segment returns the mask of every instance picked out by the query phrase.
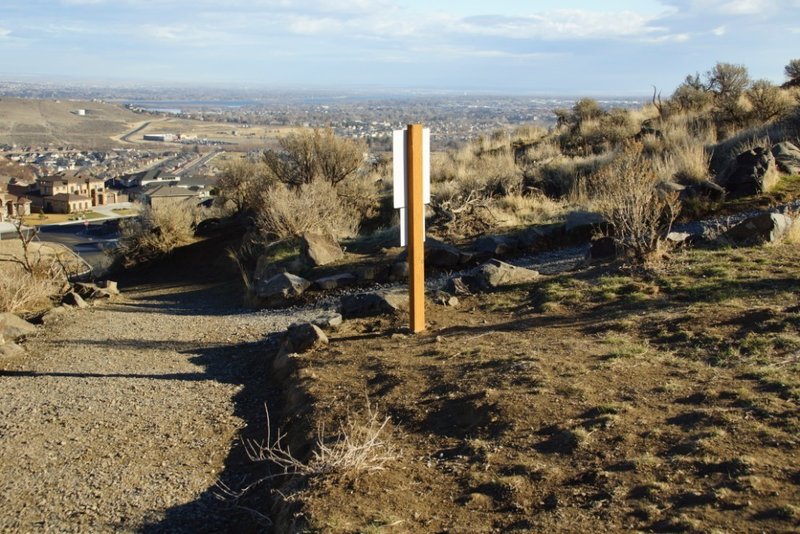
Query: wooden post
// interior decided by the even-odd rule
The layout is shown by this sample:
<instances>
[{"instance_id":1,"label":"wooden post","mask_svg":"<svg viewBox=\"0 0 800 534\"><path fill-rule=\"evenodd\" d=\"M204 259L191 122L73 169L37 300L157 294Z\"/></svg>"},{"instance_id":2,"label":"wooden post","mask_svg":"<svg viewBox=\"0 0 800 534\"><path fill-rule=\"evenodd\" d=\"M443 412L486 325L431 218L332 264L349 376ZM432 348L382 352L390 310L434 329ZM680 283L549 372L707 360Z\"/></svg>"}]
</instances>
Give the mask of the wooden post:
<instances>
[{"instance_id":1,"label":"wooden post","mask_svg":"<svg viewBox=\"0 0 800 534\"><path fill-rule=\"evenodd\" d=\"M425 298L424 275L424 223L422 150L423 146L423 129L421 124L411 124L407 128L406 165L407 171L406 194L407 232L409 275L409 295L410 329L413 334L425 330Z\"/></svg>"}]
</instances>

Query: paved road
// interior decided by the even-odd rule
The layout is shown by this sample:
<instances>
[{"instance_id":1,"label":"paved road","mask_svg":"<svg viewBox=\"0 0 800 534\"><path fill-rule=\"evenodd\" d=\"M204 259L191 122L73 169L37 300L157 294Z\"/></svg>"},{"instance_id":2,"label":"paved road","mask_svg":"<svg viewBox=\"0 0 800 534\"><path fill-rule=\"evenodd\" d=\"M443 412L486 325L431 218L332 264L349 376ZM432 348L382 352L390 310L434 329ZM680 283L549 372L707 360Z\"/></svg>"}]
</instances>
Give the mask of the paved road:
<instances>
[{"instance_id":1,"label":"paved road","mask_svg":"<svg viewBox=\"0 0 800 534\"><path fill-rule=\"evenodd\" d=\"M120 137L121 141L130 143L131 141L129 139L131 136L141 131L150 125L152 121L147 121L142 124L138 127L124 135Z\"/></svg>"}]
</instances>

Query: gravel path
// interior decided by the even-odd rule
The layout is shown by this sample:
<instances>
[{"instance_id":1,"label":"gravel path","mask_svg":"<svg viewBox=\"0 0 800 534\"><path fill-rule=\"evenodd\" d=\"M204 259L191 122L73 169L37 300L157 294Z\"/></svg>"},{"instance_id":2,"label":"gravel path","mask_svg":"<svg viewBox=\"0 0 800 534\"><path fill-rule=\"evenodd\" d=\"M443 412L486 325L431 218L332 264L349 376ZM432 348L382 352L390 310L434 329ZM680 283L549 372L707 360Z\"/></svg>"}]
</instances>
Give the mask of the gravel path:
<instances>
[{"instance_id":1,"label":"gravel path","mask_svg":"<svg viewBox=\"0 0 800 534\"><path fill-rule=\"evenodd\" d=\"M294 321L308 319L336 306L341 295L328 295L312 306L256 311L240 308L238 295L227 293L225 287L177 285L134 289L113 301L82 310L71 310L25 343L28 353L18 360L0 363L0 532L93 532L116 531L172 532L218 532L250 529L254 518L218 499L217 480L233 488L243 487L259 475L243 455L239 437L261 437L265 427L263 406L271 387L263 356L267 334L281 331ZM586 250L570 249L515 262L547 272L570 268Z\"/></svg>"},{"instance_id":2,"label":"gravel path","mask_svg":"<svg viewBox=\"0 0 800 534\"><path fill-rule=\"evenodd\" d=\"M286 312L252 313L221 305L212 292L197 288L141 290L123 295L119 300L83 310L72 310L25 344L29 353L19 362L4 362L0 380L0 532L121 531L214 531L236 519L213 495L215 482L227 468L239 432L264 401L266 384L259 358L265 334L282 329L293 319Z\"/></svg>"}]
</instances>

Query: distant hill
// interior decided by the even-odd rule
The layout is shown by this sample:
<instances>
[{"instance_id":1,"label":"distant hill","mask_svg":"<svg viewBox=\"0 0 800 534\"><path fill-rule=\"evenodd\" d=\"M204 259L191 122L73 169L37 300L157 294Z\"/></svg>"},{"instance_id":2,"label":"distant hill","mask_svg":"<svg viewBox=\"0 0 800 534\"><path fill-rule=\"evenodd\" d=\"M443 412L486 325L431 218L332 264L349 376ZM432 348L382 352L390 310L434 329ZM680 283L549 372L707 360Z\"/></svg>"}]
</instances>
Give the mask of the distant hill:
<instances>
[{"instance_id":1,"label":"distant hill","mask_svg":"<svg viewBox=\"0 0 800 534\"><path fill-rule=\"evenodd\" d=\"M90 101L50 100L34 100L3 97L0 101L0 144L35 145L69 145L74 147L97 148L107 148L121 145L113 137L122 135L145 118L117 105ZM77 110L85 110L85 115L79 115Z\"/></svg>"}]
</instances>

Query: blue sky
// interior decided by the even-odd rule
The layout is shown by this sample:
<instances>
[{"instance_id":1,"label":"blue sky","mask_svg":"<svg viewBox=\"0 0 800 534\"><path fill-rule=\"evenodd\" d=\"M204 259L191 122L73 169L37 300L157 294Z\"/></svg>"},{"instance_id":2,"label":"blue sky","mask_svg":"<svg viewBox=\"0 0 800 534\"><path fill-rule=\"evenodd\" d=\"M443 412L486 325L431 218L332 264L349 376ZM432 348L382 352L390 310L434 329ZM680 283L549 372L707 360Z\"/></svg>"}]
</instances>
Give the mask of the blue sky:
<instances>
[{"instance_id":1,"label":"blue sky","mask_svg":"<svg viewBox=\"0 0 800 534\"><path fill-rule=\"evenodd\" d=\"M800 54L800 0L473 0L294 0L1 0L0 15L0 79L44 78L56 81L71 80L321 88L414 88L504 91L520 93L647 94L654 83L668 94L687 74L706 71L718 61L745 64L753 77L783 82L783 65Z\"/></svg>"}]
</instances>

